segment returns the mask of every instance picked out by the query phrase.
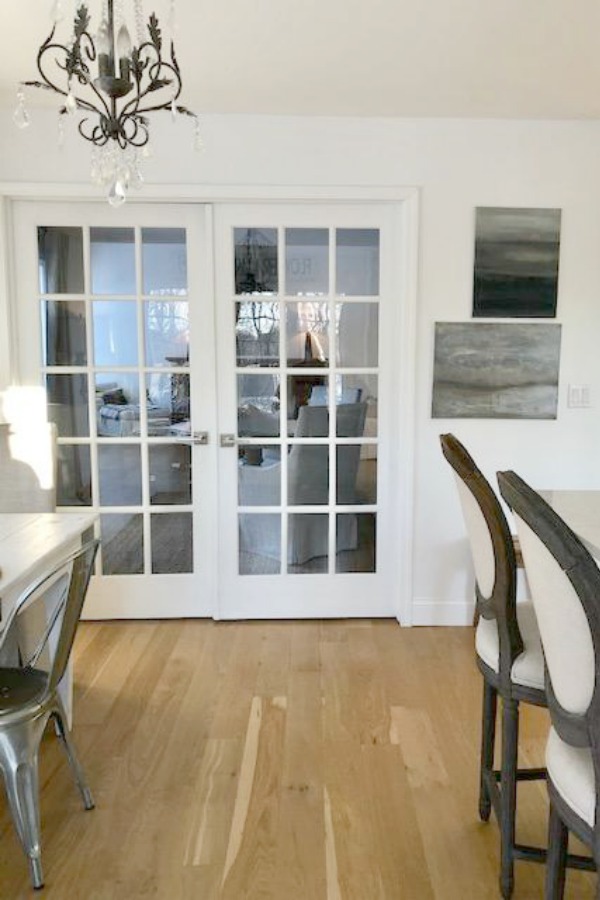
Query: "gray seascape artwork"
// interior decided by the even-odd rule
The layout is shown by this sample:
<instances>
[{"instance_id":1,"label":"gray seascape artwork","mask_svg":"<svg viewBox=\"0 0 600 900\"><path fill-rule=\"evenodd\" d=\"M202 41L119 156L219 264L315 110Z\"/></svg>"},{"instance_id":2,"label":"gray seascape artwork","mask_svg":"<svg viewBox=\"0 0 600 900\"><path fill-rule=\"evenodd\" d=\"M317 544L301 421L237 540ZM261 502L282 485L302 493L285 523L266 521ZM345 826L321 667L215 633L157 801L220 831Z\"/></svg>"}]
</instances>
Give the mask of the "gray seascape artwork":
<instances>
[{"instance_id":1,"label":"gray seascape artwork","mask_svg":"<svg viewBox=\"0 0 600 900\"><path fill-rule=\"evenodd\" d=\"M561 215L561 209L512 208L481 207L476 210L473 317L556 317Z\"/></svg>"},{"instance_id":2,"label":"gray seascape artwork","mask_svg":"<svg viewBox=\"0 0 600 900\"><path fill-rule=\"evenodd\" d=\"M557 412L561 325L555 324L470 323L436 323L432 412L432 418L485 418L556 419Z\"/></svg>"}]
</instances>

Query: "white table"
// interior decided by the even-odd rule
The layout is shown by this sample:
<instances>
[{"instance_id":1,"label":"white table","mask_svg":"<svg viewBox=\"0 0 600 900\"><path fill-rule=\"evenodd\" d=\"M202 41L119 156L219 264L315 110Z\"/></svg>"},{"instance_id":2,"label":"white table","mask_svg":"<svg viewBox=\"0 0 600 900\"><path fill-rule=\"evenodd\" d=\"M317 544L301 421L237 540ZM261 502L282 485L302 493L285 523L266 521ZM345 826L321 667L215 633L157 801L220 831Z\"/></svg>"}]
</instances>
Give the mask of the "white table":
<instances>
[{"instance_id":1,"label":"white table","mask_svg":"<svg viewBox=\"0 0 600 900\"><path fill-rule=\"evenodd\" d=\"M566 523L578 536L595 558L600 560L600 491L588 490L539 490L540 494Z\"/></svg>"},{"instance_id":2,"label":"white table","mask_svg":"<svg viewBox=\"0 0 600 900\"><path fill-rule=\"evenodd\" d=\"M89 513L0 513L0 635L11 611L22 592L30 583L79 546L84 532L95 525L96 515ZM69 670L60 686L69 721L71 717L72 696L71 675Z\"/></svg>"}]
</instances>

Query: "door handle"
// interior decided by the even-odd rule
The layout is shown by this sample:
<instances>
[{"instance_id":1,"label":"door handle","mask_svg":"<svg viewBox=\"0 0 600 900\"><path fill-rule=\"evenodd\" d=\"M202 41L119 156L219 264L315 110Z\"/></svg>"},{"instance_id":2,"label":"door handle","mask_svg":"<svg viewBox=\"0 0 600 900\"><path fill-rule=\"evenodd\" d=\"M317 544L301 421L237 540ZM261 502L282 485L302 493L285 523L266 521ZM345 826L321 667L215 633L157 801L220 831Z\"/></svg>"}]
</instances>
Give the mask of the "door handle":
<instances>
[{"instance_id":1,"label":"door handle","mask_svg":"<svg viewBox=\"0 0 600 900\"><path fill-rule=\"evenodd\" d=\"M237 442L235 434L228 433L220 434L220 446L223 448L231 448L236 446Z\"/></svg>"},{"instance_id":2,"label":"door handle","mask_svg":"<svg viewBox=\"0 0 600 900\"><path fill-rule=\"evenodd\" d=\"M195 430L189 438L181 438L177 440L177 443L181 444L199 446L205 446L209 444L209 432L205 431L200 432Z\"/></svg>"}]
</instances>

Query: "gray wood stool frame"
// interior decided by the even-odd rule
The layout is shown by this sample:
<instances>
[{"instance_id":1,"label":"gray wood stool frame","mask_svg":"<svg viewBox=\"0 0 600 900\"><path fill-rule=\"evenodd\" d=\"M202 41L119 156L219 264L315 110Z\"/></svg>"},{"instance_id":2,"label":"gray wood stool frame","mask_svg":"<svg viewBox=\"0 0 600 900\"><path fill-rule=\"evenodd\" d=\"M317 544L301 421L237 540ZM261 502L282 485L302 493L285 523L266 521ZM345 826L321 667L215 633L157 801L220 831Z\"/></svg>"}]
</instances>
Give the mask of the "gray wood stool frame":
<instances>
[{"instance_id":1,"label":"gray wood stool frame","mask_svg":"<svg viewBox=\"0 0 600 900\"><path fill-rule=\"evenodd\" d=\"M572 832L592 850L593 860L578 856L579 868L594 869L600 861L600 721L600 570L597 563L576 535L545 501L513 471L498 473L499 488L503 498L514 512L535 534L544 545L568 578L578 597L589 625L594 653L594 688L591 701L586 711L579 715L568 711L558 702L546 664L545 670L546 690L552 723L559 737L571 746L590 748L594 770L596 790L594 829L576 813L564 800L548 776L547 784L550 801L550 811L545 900L562 900L564 894L566 867L572 858L567 852L568 832ZM600 882L597 887L597 897L600 898Z\"/></svg>"},{"instance_id":2,"label":"gray wood stool frame","mask_svg":"<svg viewBox=\"0 0 600 900\"><path fill-rule=\"evenodd\" d=\"M545 691L517 684L511 678L513 664L524 648L516 614L516 559L513 538L498 498L466 449L453 434L445 434L440 437L443 454L455 472L471 493L485 519L493 549L495 570L493 588L489 596L483 596L478 584L475 588L477 613L484 619L495 619L499 638L499 662L497 673L477 655L477 664L483 676L483 695L479 811L481 820L487 821L493 808L500 828L501 845L500 856L500 890L504 898L511 897L514 886L514 861L521 860L545 863L547 849L516 843L517 782L547 778L545 768L518 769L519 703L524 702L543 707L547 706ZM502 702L502 736L500 769L494 769L494 751L498 694ZM578 867L590 867L587 859L570 855L569 864Z\"/></svg>"}]
</instances>

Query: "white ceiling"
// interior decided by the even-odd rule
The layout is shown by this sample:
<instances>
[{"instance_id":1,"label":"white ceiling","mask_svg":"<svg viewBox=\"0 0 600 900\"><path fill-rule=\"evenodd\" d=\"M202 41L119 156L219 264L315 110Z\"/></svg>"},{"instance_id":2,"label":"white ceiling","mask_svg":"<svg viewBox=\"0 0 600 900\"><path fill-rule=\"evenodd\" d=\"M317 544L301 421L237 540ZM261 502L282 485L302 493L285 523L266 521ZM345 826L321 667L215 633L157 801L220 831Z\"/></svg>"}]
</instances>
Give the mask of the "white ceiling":
<instances>
[{"instance_id":1,"label":"white ceiling","mask_svg":"<svg viewBox=\"0 0 600 900\"><path fill-rule=\"evenodd\" d=\"M596 117L600 115L600 0L338 0L177 0L177 52L184 79L182 101L199 113L251 113L317 115L560 118ZM4 38L0 64L0 102L13 102L15 81L35 77L35 51L49 31L50 0L1 0L0 21ZM166 24L169 0L144 0L147 12L156 11ZM97 27L100 0L90 0L93 30ZM30 105L35 105L43 93L30 91ZM61 0L68 9L74 9L75 0Z\"/></svg>"}]
</instances>

